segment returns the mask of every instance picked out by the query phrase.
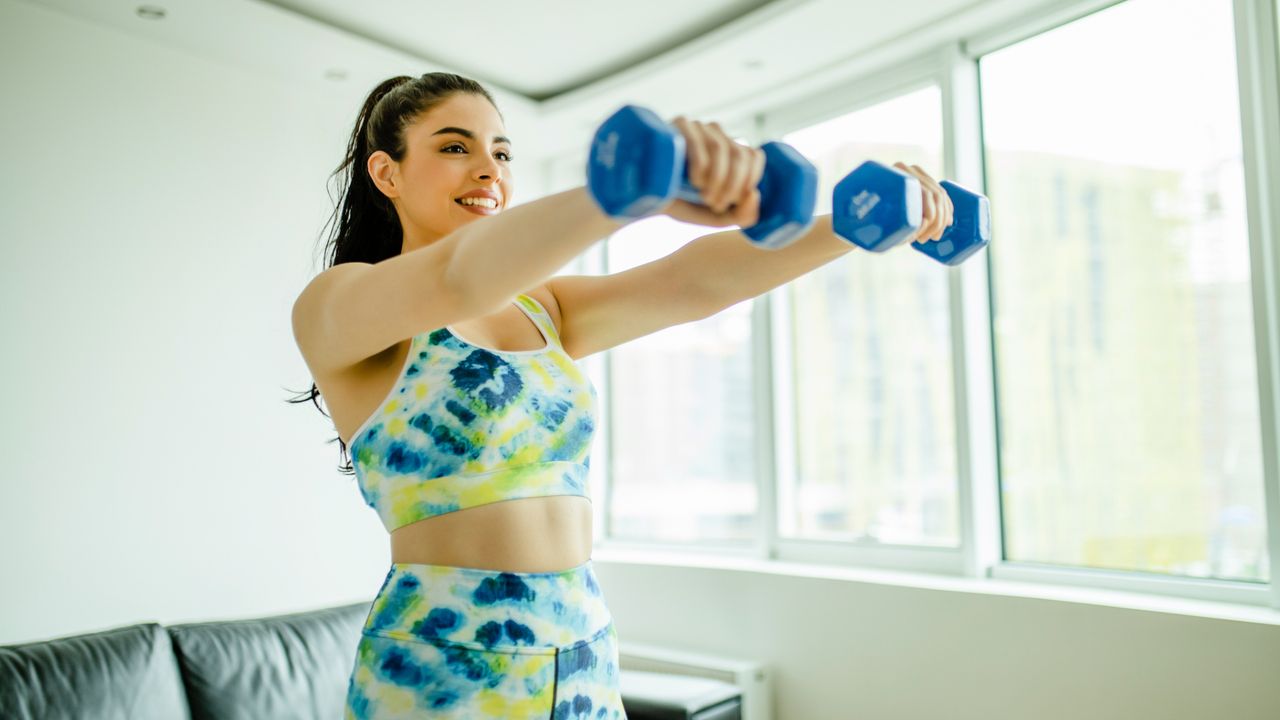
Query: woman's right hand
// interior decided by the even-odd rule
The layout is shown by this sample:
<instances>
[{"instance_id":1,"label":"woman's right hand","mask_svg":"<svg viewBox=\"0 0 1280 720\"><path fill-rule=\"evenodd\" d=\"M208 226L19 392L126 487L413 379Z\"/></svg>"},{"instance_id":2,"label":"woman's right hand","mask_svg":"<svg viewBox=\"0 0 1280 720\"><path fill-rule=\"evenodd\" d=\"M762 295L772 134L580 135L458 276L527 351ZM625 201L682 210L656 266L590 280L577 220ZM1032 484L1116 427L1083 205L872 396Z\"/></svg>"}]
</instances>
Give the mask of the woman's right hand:
<instances>
[{"instance_id":1,"label":"woman's right hand","mask_svg":"<svg viewBox=\"0 0 1280 720\"><path fill-rule=\"evenodd\" d=\"M715 227L739 226L745 228L757 224L760 199L757 187L763 175L765 156L762 150L741 144L729 137L717 122L703 123L678 116L671 123L684 135L689 183L701 193L703 206L676 198L663 209L662 213L682 222Z\"/></svg>"}]
</instances>

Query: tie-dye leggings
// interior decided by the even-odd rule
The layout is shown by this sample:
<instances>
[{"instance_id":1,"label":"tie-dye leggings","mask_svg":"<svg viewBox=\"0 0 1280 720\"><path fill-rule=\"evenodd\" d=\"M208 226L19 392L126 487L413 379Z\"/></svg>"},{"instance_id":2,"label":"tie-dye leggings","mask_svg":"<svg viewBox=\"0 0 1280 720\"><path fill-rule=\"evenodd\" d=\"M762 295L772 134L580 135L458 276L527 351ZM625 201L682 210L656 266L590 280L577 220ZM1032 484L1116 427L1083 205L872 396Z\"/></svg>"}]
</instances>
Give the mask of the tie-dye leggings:
<instances>
[{"instance_id":1,"label":"tie-dye leggings","mask_svg":"<svg viewBox=\"0 0 1280 720\"><path fill-rule=\"evenodd\" d=\"M347 692L345 719L413 718L487 720L626 720L619 689L619 664L616 632L590 561L563 571L523 573L427 564L393 563L365 622Z\"/></svg>"}]
</instances>

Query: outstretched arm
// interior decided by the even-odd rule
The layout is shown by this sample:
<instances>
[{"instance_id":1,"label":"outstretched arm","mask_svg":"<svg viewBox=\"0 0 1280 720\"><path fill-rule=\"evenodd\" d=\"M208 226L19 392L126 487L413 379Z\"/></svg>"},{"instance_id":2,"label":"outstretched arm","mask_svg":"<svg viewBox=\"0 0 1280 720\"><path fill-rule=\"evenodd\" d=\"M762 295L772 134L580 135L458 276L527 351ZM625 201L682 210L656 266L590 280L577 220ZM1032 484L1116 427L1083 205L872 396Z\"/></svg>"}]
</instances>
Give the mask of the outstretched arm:
<instances>
[{"instance_id":1,"label":"outstretched arm","mask_svg":"<svg viewBox=\"0 0 1280 720\"><path fill-rule=\"evenodd\" d=\"M575 360L676 325L705 319L745 299L750 299L841 256L857 247L832 234L830 215L817 216L810 230L782 249L765 250L754 247L738 228L702 236L651 262L609 275L573 275L552 277L547 284L556 303L552 311L559 317L563 348Z\"/></svg>"},{"instance_id":2,"label":"outstretched arm","mask_svg":"<svg viewBox=\"0 0 1280 720\"><path fill-rule=\"evenodd\" d=\"M856 246L833 233L830 213L816 216L809 230L787 246L774 250L761 249L755 246L736 228L700 237L686 244L672 254L672 260L687 270L686 276L697 278L703 285L702 294L710 299L716 312L757 296L805 274L854 250Z\"/></svg>"},{"instance_id":3,"label":"outstretched arm","mask_svg":"<svg viewBox=\"0 0 1280 720\"><path fill-rule=\"evenodd\" d=\"M752 225L758 198L753 195L741 208L717 213L677 199L664 213L678 220L693 220L708 224L732 217L739 211L746 216L736 221L739 227L702 236L651 262L611 275L556 276L546 283L555 301L553 312L559 317L563 347L575 360L672 326L708 318L738 303L751 299L847 254L857 246L834 234L831 213L819 215L801 236L782 248L771 250L755 247L739 228ZM894 166L921 179L924 222L910 240L920 238L937 239L952 222L953 209L944 190L920 168L899 163Z\"/></svg>"}]
</instances>

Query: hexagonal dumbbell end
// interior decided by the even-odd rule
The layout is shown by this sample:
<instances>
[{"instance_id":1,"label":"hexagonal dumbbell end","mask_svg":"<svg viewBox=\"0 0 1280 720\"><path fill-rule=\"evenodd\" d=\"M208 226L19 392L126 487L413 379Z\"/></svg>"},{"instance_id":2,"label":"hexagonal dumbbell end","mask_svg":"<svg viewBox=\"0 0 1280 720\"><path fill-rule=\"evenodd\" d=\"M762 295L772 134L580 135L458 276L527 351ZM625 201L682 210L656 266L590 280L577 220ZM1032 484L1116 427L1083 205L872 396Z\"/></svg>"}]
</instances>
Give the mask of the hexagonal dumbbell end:
<instances>
[{"instance_id":1,"label":"hexagonal dumbbell end","mask_svg":"<svg viewBox=\"0 0 1280 720\"><path fill-rule=\"evenodd\" d=\"M743 233L759 247L766 249L779 249L793 242L813 224L818 180L817 170L808 159L789 144L771 140L760 147L766 157L765 169L758 187L761 197L758 224L743 229Z\"/></svg>"},{"instance_id":2,"label":"hexagonal dumbbell end","mask_svg":"<svg viewBox=\"0 0 1280 720\"><path fill-rule=\"evenodd\" d=\"M910 174L874 161L865 161L837 183L833 192L832 216L833 232L864 249L874 252L884 252L906 240L920 227L922 220L922 198L919 180Z\"/></svg>"},{"instance_id":3,"label":"hexagonal dumbbell end","mask_svg":"<svg viewBox=\"0 0 1280 720\"><path fill-rule=\"evenodd\" d=\"M633 105L626 105L609 117L598 129L593 138L587 165L587 184L592 197L608 216L624 219L635 219L651 214L667 204L677 191L685 161L685 143L683 135L648 109Z\"/></svg>"},{"instance_id":4,"label":"hexagonal dumbbell end","mask_svg":"<svg viewBox=\"0 0 1280 720\"><path fill-rule=\"evenodd\" d=\"M913 248L944 264L953 266L959 264L982 248L988 245L990 240L990 211L988 197L969 191L947 180L939 183L947 193L953 205L953 224L945 230L937 241L912 242Z\"/></svg>"}]
</instances>

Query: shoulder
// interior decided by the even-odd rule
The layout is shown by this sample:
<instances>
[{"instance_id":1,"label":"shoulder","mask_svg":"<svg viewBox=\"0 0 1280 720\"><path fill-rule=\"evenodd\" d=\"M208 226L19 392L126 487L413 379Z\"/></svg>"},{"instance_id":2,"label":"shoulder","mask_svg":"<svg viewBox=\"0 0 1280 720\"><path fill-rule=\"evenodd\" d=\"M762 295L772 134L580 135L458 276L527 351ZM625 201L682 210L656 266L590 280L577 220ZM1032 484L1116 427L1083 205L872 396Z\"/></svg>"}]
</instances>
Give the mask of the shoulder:
<instances>
[{"instance_id":1,"label":"shoulder","mask_svg":"<svg viewBox=\"0 0 1280 720\"><path fill-rule=\"evenodd\" d=\"M529 290L524 293L538 301L546 310L551 317L558 334L561 330L562 326L560 309L555 297L548 284L544 283Z\"/></svg>"}]
</instances>

